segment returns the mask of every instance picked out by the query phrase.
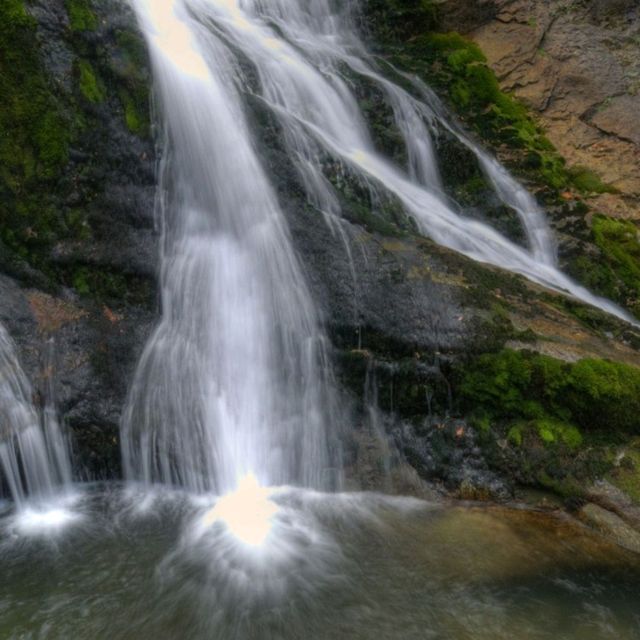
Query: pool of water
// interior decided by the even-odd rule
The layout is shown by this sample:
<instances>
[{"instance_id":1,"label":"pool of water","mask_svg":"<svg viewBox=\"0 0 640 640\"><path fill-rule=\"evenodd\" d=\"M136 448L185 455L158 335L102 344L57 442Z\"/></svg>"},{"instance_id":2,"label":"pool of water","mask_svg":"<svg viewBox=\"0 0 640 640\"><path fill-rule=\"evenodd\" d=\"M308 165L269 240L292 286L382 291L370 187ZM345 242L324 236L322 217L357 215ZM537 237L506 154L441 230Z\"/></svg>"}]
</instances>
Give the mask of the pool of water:
<instances>
[{"instance_id":1,"label":"pool of water","mask_svg":"<svg viewBox=\"0 0 640 640\"><path fill-rule=\"evenodd\" d=\"M20 514L6 514L0 518L0 637L10 639L136 640L263 639L390 639L495 640L640 638L640 558L608 543L565 516L516 509L438 504L366 494L329 495L290 489L251 492L226 502L168 491L151 494L114 486L89 491L66 502Z\"/></svg>"}]
</instances>

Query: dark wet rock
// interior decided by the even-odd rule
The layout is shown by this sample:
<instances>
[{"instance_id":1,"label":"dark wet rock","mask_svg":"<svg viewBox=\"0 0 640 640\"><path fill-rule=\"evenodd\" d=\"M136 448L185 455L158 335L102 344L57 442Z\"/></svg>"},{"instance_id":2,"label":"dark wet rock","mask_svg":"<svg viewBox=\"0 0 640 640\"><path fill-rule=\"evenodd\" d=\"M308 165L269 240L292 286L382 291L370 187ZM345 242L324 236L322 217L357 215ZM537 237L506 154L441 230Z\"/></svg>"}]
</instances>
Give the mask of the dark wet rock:
<instances>
[{"instance_id":1,"label":"dark wet rock","mask_svg":"<svg viewBox=\"0 0 640 640\"><path fill-rule=\"evenodd\" d=\"M398 449L422 477L441 484L448 493L464 500L507 500L513 496L513 488L489 468L481 450L477 445L477 434L465 421L433 418L425 421L420 425L401 423L396 425L392 430L393 439Z\"/></svg>"},{"instance_id":2,"label":"dark wet rock","mask_svg":"<svg viewBox=\"0 0 640 640\"><path fill-rule=\"evenodd\" d=\"M338 381L351 414L346 430L346 462L354 487L428 495L425 479L436 483L440 489L467 500L509 498L514 480L536 481L523 473L523 454L506 445L503 463L494 462L503 434L488 445L459 408L455 373L477 354L511 348L530 349L567 362L590 356L638 364L639 337L632 328L564 297L550 294L514 275L475 263L418 235L411 220L390 196L377 206L352 176L343 176L338 188L344 218L329 219L306 201L300 179L279 144L282 133L262 105L249 101L264 164L273 178L301 264L332 343ZM0 244L0 317L18 344L27 373L37 387L45 361L45 341L55 340L56 393L61 416L74 432L79 476L105 479L119 474L118 423L135 364L157 318L157 234L154 226L155 150L148 120L148 69L129 7L115 0L94 3L95 19L88 30L70 23L63 0L36 0L28 6L37 21L37 39L55 103L64 109L72 135L59 184L49 190L56 222L66 221L34 249L33 239L46 225L37 215L19 242ZM496 223L502 212L487 210L487 188L460 148L449 144L443 155L450 170L445 172L464 208ZM494 18L495 2L468 3L458 19L469 25ZM381 131L389 118L379 117L378 145L391 153L398 145L393 133ZM84 66L85 77L95 76L87 98L78 84ZM335 180L339 169L327 158L327 180ZM362 92L363 99L377 100L371 93ZM608 128L604 110L598 121Z\"/></svg>"},{"instance_id":3,"label":"dark wet rock","mask_svg":"<svg viewBox=\"0 0 640 640\"><path fill-rule=\"evenodd\" d=\"M18 227L8 211L13 233L10 245L0 244L0 267L6 275L0 277L0 318L18 345L25 370L36 388L40 385L44 369L49 366L46 355L49 341L54 343L55 394L61 416L74 432L81 476L107 477L119 474L117 430L127 388L138 357L156 318L157 235L154 227L155 147L149 133L131 116L140 107L149 118L148 66L135 65L133 58L141 45L130 6L124 2L96 2L81 28L69 20L65 0L34 0L27 7L34 19L33 42L39 53L42 68L30 71L42 75L50 103L63 115L68 158L53 185L45 181L28 184L36 199L23 205L20 192L7 205L26 208L25 229ZM84 71L97 88L87 96L79 76Z\"/></svg>"}]
</instances>

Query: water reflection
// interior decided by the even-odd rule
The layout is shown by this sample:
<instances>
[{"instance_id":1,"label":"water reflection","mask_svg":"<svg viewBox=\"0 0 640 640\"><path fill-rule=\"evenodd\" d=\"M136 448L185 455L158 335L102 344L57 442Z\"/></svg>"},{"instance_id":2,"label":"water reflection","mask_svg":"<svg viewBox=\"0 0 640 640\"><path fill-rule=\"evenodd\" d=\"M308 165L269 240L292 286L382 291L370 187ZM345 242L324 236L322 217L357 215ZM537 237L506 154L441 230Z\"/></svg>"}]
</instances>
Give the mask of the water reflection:
<instances>
[{"instance_id":1,"label":"water reflection","mask_svg":"<svg viewBox=\"0 0 640 640\"><path fill-rule=\"evenodd\" d=\"M258 504L266 499L270 529L259 546L245 542L224 521L224 501L159 490L154 495L112 488L86 495L73 509L82 516L54 537L26 536L14 528L10 517L0 520L3 541L0 547L0 637L146 640L218 638L231 639L422 639L426 638L495 640L639 638L638 597L640 590L640 559L611 545L567 517L522 510L450 506L364 494L330 495L288 488L258 491ZM249 495L257 487L246 485Z\"/></svg>"}]
</instances>

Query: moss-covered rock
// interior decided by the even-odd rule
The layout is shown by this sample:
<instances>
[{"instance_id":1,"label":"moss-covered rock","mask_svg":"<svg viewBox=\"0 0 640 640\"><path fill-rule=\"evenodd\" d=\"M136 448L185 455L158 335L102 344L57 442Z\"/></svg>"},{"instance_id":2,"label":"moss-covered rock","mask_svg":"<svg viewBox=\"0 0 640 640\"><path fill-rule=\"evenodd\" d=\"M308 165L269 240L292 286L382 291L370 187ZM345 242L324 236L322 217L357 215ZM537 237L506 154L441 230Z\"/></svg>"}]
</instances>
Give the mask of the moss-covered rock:
<instances>
[{"instance_id":1,"label":"moss-covered rock","mask_svg":"<svg viewBox=\"0 0 640 640\"><path fill-rule=\"evenodd\" d=\"M86 60L79 60L78 64L79 78L79 85L82 95L91 102L95 103L99 103L103 101L105 97L105 90L92 67L90 63Z\"/></svg>"},{"instance_id":2,"label":"moss-covered rock","mask_svg":"<svg viewBox=\"0 0 640 640\"><path fill-rule=\"evenodd\" d=\"M582 496L590 483L608 473L613 473L617 449L640 432L640 368L603 360L588 358L571 363L533 352L505 349L493 354L485 354L456 366L453 388L461 410L480 431L482 447L491 467L524 484L543 487L568 498ZM626 475L620 479L632 483L634 475Z\"/></svg>"},{"instance_id":3,"label":"moss-covered rock","mask_svg":"<svg viewBox=\"0 0 640 640\"><path fill-rule=\"evenodd\" d=\"M73 31L92 31L96 29L98 25L98 19L92 8L89 0L65 0L70 26Z\"/></svg>"},{"instance_id":4,"label":"moss-covered rock","mask_svg":"<svg viewBox=\"0 0 640 640\"><path fill-rule=\"evenodd\" d=\"M39 354L44 338L55 339L56 358L65 374L56 379L56 393L65 421L78 433L82 450L110 446L109 460L98 475L117 474L117 444L110 435L103 440L88 436L92 429L112 434L117 428L128 380L155 315L155 273L156 243L153 214L155 185L153 144L149 134L149 69L144 43L135 26L135 18L127 3L80 0L10 0L0 3L0 286L1 294L0 319L21 347L25 370L36 385L41 376ZM93 451L89 455L105 457L104 452Z\"/></svg>"},{"instance_id":5,"label":"moss-covered rock","mask_svg":"<svg viewBox=\"0 0 640 640\"><path fill-rule=\"evenodd\" d=\"M593 359L584 359L574 363L567 363L538 353L506 349L494 354L485 354L465 364L460 373L460 382L457 388L463 409L467 412L489 418L495 422L516 423L527 420L534 422L543 441L553 442L558 439L552 433L558 433L559 424L574 425L585 431L601 433L614 440L622 435L640 433L640 369L625 364Z\"/></svg>"},{"instance_id":6,"label":"moss-covered rock","mask_svg":"<svg viewBox=\"0 0 640 640\"><path fill-rule=\"evenodd\" d=\"M121 109L123 123L130 132L141 137L149 136L149 74L142 39L131 27L122 28L112 35L107 28L98 38L93 31L101 24L89 0L66 0L65 5L71 30L60 30L64 46L72 57L73 76L68 86L65 77L54 82L49 76L39 44L37 23L22 0L12 0L0 7L0 92L3 98L0 114L0 194L3 204L0 214L0 239L7 249L1 260L8 271L53 292L60 284L73 287L82 284L82 277L68 277L68 264L61 266L55 255L60 242L90 242L97 234L93 213L105 190L104 176L108 158L95 150L98 143L107 145L117 132L109 130L111 113ZM103 278L95 265L86 262L77 266L78 272L95 270L93 281ZM86 295L89 288L78 286L77 292Z\"/></svg>"},{"instance_id":7,"label":"moss-covered rock","mask_svg":"<svg viewBox=\"0 0 640 640\"><path fill-rule=\"evenodd\" d=\"M70 122L60 103L53 94L43 71L37 49L33 45L36 29L35 20L27 13L22 0L11 0L0 7L0 94L2 98L0 109L0 195L3 205L0 211L0 238L20 258L25 259L48 243L60 224L54 209L55 199L49 195L59 181L69 158Z\"/></svg>"}]
</instances>

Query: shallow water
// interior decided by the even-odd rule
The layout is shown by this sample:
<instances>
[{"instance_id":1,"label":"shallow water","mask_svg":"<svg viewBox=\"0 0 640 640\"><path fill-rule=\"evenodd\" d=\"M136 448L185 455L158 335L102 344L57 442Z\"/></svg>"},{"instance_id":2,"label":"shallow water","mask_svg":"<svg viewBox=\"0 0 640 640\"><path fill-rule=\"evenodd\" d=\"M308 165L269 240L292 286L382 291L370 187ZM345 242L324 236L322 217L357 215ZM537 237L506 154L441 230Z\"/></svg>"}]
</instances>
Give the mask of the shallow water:
<instances>
[{"instance_id":1,"label":"shallow water","mask_svg":"<svg viewBox=\"0 0 640 640\"><path fill-rule=\"evenodd\" d=\"M268 639L282 638L327 639L412 638L473 639L640 639L640 558L606 543L565 517L511 509L437 505L413 500L362 494L327 495L283 488L260 498L270 505L267 536L246 542L229 532L232 526L242 535L242 526L261 514L261 505L248 503L249 520L231 523L215 520L215 500L168 492L153 496L113 487L81 496L73 505L55 509L72 517L35 520L6 514L0 521L0 637L14 639L48 638L148 640L217 638Z\"/></svg>"}]
</instances>

